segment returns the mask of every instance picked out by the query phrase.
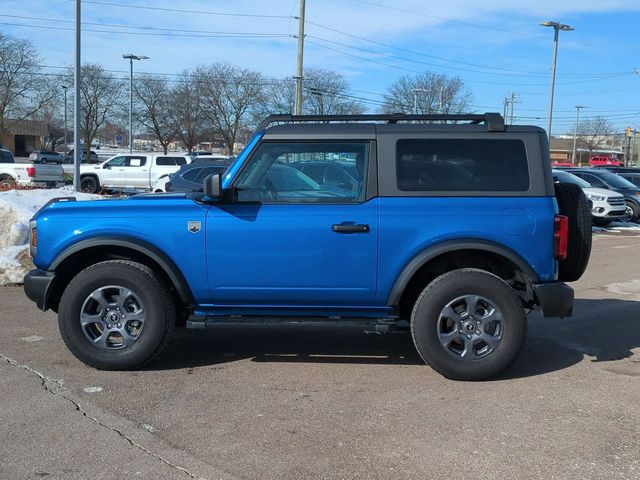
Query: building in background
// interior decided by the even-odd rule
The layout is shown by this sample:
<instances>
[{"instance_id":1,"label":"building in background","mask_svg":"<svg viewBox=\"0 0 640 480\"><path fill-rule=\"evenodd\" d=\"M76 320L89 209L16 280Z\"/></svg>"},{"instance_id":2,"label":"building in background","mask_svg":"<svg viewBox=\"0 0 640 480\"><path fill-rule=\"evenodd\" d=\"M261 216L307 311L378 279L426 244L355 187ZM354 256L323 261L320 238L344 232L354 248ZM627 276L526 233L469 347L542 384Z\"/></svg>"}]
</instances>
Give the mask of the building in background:
<instances>
[{"instance_id":1,"label":"building in background","mask_svg":"<svg viewBox=\"0 0 640 480\"><path fill-rule=\"evenodd\" d=\"M15 157L27 157L34 150L40 149L44 138L48 133L46 122L37 120L22 120L6 119L5 130L1 135L0 142L4 148L11 150Z\"/></svg>"}]
</instances>

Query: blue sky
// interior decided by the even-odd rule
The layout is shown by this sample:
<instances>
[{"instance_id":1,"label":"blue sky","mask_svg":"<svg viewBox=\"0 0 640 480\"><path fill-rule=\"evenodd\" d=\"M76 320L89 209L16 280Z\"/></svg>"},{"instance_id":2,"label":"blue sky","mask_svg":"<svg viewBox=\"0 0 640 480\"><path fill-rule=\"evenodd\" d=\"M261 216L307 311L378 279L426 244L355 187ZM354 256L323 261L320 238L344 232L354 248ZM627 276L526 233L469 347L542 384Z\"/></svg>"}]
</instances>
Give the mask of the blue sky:
<instances>
[{"instance_id":1,"label":"blue sky","mask_svg":"<svg viewBox=\"0 0 640 480\"><path fill-rule=\"evenodd\" d=\"M366 99L371 112L376 110L387 86L400 76L428 70L461 77L473 93L475 111L502 111L504 96L511 92L517 92L516 123L546 124L553 29L539 26L540 21L557 20L574 26L574 32L561 32L553 127L553 134L572 132L576 104L588 105L582 116L606 115L620 131L628 125L640 129L640 75L632 73L640 66L640 3L636 0L450 0L443 2L412 0L307 0L305 66L341 70L351 82L352 95ZM152 58L136 65L138 71L174 74L199 64L225 61L261 72L268 77L287 77L295 73L297 20L299 0L237 0L231 1L205 0L83 0L83 61L96 62L125 76L127 65L120 55L130 52ZM49 72L73 63L73 0L0 0L0 30L31 40L40 51ZM259 35L228 37L229 33Z\"/></svg>"}]
</instances>

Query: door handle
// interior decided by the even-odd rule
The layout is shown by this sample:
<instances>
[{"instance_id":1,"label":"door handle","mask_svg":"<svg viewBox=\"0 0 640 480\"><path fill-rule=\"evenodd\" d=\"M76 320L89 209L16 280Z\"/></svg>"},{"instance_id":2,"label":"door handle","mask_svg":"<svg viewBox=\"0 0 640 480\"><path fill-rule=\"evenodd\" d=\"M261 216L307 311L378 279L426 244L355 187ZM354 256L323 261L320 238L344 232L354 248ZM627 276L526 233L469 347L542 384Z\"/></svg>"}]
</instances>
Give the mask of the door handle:
<instances>
[{"instance_id":1,"label":"door handle","mask_svg":"<svg viewBox=\"0 0 640 480\"><path fill-rule=\"evenodd\" d=\"M363 224L334 224L331 228L332 231L336 233L366 233L370 231L369 225Z\"/></svg>"}]
</instances>

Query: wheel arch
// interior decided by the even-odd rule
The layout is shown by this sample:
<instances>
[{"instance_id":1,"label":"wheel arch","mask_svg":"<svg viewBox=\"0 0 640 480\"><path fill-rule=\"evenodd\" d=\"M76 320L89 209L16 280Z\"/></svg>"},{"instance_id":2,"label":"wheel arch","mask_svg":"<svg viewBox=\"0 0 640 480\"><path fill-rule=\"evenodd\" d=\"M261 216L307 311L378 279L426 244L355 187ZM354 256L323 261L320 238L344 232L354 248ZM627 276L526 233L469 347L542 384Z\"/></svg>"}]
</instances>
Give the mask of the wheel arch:
<instances>
[{"instance_id":1,"label":"wheel arch","mask_svg":"<svg viewBox=\"0 0 640 480\"><path fill-rule=\"evenodd\" d=\"M56 309L64 287L72 277L88 266L105 260L120 259L129 259L144 264L162 276L174 292L176 299L186 306L194 303L194 297L186 279L179 268L169 256L157 247L143 240L135 238L122 236L101 236L83 240L67 248L53 261L48 270L56 273L55 279L48 292L48 303L51 308Z\"/></svg>"},{"instance_id":2,"label":"wheel arch","mask_svg":"<svg viewBox=\"0 0 640 480\"><path fill-rule=\"evenodd\" d=\"M418 253L407 263L397 277L387 299L387 306L398 307L411 302L413 296L417 296L424 287L424 283L447 271L460 268L480 268L495 274L505 280L510 277L519 282L524 292L523 299L533 299L532 283L539 281L539 277L531 265L520 255L508 247L486 240L469 239L448 241L430 247Z\"/></svg>"}]
</instances>

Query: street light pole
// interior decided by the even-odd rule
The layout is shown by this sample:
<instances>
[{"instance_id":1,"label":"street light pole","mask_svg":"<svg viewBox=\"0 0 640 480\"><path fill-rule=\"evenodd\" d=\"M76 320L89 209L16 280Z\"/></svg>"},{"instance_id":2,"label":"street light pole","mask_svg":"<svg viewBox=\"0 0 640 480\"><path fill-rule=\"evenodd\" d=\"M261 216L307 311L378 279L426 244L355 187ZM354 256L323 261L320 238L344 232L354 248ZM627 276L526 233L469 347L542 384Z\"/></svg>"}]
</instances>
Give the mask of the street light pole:
<instances>
[{"instance_id":1,"label":"street light pole","mask_svg":"<svg viewBox=\"0 0 640 480\"><path fill-rule=\"evenodd\" d=\"M68 152L68 146L67 148L68 143L67 136L67 100L68 86L64 85L63 84L62 88L64 91L64 147L65 157Z\"/></svg>"},{"instance_id":2,"label":"street light pole","mask_svg":"<svg viewBox=\"0 0 640 480\"><path fill-rule=\"evenodd\" d=\"M140 56L132 54L123 54L122 57L130 60L129 97L129 153L133 153L133 131L132 122L133 100L133 60L139 60L150 59L146 56Z\"/></svg>"},{"instance_id":3,"label":"street light pole","mask_svg":"<svg viewBox=\"0 0 640 480\"><path fill-rule=\"evenodd\" d=\"M548 125L547 132L550 140L551 138L552 117L553 111L554 92L555 84L556 70L557 58L559 30L567 31L571 31L575 29L569 25L548 21L540 24L542 26L554 28L554 42L552 58L551 77L550 93L548 115Z\"/></svg>"},{"instance_id":4,"label":"street light pole","mask_svg":"<svg viewBox=\"0 0 640 480\"><path fill-rule=\"evenodd\" d=\"M576 110L576 122L575 126L573 143L572 154L572 161L575 166L576 163L576 149L577 139L578 127L580 110L584 108L590 108L587 106L581 105L577 105L575 106Z\"/></svg>"},{"instance_id":5,"label":"street light pole","mask_svg":"<svg viewBox=\"0 0 640 480\"><path fill-rule=\"evenodd\" d=\"M422 88L413 88L414 99L413 114L417 114L417 93L421 92L422 93L426 92L429 90Z\"/></svg>"},{"instance_id":6,"label":"street light pole","mask_svg":"<svg viewBox=\"0 0 640 480\"><path fill-rule=\"evenodd\" d=\"M82 159L82 154L80 141L81 133L81 99L80 95L81 89L81 0L75 0L75 24L74 81L74 178L74 189L79 192L81 190L80 167ZM86 153L88 158L89 152Z\"/></svg>"}]
</instances>

